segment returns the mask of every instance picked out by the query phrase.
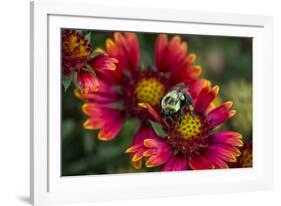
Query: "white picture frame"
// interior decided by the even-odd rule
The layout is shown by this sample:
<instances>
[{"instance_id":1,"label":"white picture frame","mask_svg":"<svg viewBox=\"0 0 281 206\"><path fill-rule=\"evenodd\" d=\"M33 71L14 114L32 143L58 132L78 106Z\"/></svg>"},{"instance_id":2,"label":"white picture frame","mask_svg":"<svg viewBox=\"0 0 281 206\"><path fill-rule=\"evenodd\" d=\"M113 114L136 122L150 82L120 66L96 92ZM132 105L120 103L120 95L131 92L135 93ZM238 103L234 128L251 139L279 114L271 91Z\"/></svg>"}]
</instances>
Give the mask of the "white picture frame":
<instances>
[{"instance_id":1,"label":"white picture frame","mask_svg":"<svg viewBox=\"0 0 281 206\"><path fill-rule=\"evenodd\" d=\"M33 1L31 5L31 136L31 199L34 205L54 203L61 203L84 202L141 198L229 192L240 192L258 190L267 190L272 188L273 182L273 100L272 29L272 17L248 15L169 10L146 8L146 9L96 5L91 3L75 3L43 1ZM253 113L254 145L253 157L254 164L253 168L225 170L215 170L179 172L108 175L72 177L60 177L60 106L60 41L58 32L62 27L113 30L119 30L183 33L200 34L254 37L253 52Z\"/></svg>"}]
</instances>

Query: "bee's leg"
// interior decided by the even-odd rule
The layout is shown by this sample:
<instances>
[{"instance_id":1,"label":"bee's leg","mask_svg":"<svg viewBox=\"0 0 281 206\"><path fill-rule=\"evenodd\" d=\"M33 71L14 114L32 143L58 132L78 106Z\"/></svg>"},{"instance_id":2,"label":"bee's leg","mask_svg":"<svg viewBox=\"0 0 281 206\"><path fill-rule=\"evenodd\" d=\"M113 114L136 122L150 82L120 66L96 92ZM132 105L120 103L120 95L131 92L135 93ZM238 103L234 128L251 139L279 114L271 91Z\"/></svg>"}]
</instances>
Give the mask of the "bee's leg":
<instances>
[{"instance_id":1,"label":"bee's leg","mask_svg":"<svg viewBox=\"0 0 281 206\"><path fill-rule=\"evenodd\" d=\"M169 126L169 116L163 109L161 112L161 116L163 117L163 121L166 126Z\"/></svg>"},{"instance_id":2,"label":"bee's leg","mask_svg":"<svg viewBox=\"0 0 281 206\"><path fill-rule=\"evenodd\" d=\"M174 123L174 121L172 117L170 116L166 116L165 119L165 123L167 126L175 124Z\"/></svg>"},{"instance_id":3,"label":"bee's leg","mask_svg":"<svg viewBox=\"0 0 281 206\"><path fill-rule=\"evenodd\" d=\"M169 120L172 126L174 123L174 121L172 117L170 116L169 115Z\"/></svg>"},{"instance_id":4,"label":"bee's leg","mask_svg":"<svg viewBox=\"0 0 281 206\"><path fill-rule=\"evenodd\" d=\"M184 116L184 108L183 106L180 110L179 124L181 124L183 116Z\"/></svg>"},{"instance_id":5,"label":"bee's leg","mask_svg":"<svg viewBox=\"0 0 281 206\"><path fill-rule=\"evenodd\" d=\"M184 105L187 106L190 112L193 119L195 118L195 114L193 105L192 100L192 99L189 95L185 94L185 100Z\"/></svg>"},{"instance_id":6,"label":"bee's leg","mask_svg":"<svg viewBox=\"0 0 281 206\"><path fill-rule=\"evenodd\" d=\"M163 119L165 125L166 125L168 128L169 124L166 118Z\"/></svg>"}]
</instances>

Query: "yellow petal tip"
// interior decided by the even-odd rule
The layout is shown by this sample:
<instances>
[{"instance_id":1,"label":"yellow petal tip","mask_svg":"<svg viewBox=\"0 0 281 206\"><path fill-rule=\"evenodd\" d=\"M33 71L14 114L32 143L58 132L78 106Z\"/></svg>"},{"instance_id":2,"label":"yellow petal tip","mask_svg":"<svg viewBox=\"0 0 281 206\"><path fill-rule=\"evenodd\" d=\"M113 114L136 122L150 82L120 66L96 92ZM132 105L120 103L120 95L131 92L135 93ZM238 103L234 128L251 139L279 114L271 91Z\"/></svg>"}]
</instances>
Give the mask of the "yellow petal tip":
<instances>
[{"instance_id":1,"label":"yellow petal tip","mask_svg":"<svg viewBox=\"0 0 281 206\"><path fill-rule=\"evenodd\" d=\"M112 39L108 38L107 40L106 38L106 48L108 48L115 45L115 44Z\"/></svg>"},{"instance_id":2,"label":"yellow petal tip","mask_svg":"<svg viewBox=\"0 0 281 206\"><path fill-rule=\"evenodd\" d=\"M213 87L213 90L216 95L219 93L219 89L220 89L218 85L217 85Z\"/></svg>"},{"instance_id":3,"label":"yellow petal tip","mask_svg":"<svg viewBox=\"0 0 281 206\"><path fill-rule=\"evenodd\" d=\"M189 58L190 58L192 63L196 61L197 57L195 53L191 53L190 55L189 53Z\"/></svg>"},{"instance_id":4,"label":"yellow petal tip","mask_svg":"<svg viewBox=\"0 0 281 206\"><path fill-rule=\"evenodd\" d=\"M97 48L96 47L95 52L100 53L105 53L105 51L101 48Z\"/></svg>"},{"instance_id":5,"label":"yellow petal tip","mask_svg":"<svg viewBox=\"0 0 281 206\"><path fill-rule=\"evenodd\" d=\"M236 110L232 110L231 112L230 110L230 117L232 117L238 112Z\"/></svg>"},{"instance_id":6,"label":"yellow petal tip","mask_svg":"<svg viewBox=\"0 0 281 206\"><path fill-rule=\"evenodd\" d=\"M229 109L233 106L233 102L231 101L229 101L225 103L226 107Z\"/></svg>"},{"instance_id":7,"label":"yellow petal tip","mask_svg":"<svg viewBox=\"0 0 281 206\"><path fill-rule=\"evenodd\" d=\"M126 153L131 153L132 151L132 147L128 148L125 152Z\"/></svg>"}]
</instances>

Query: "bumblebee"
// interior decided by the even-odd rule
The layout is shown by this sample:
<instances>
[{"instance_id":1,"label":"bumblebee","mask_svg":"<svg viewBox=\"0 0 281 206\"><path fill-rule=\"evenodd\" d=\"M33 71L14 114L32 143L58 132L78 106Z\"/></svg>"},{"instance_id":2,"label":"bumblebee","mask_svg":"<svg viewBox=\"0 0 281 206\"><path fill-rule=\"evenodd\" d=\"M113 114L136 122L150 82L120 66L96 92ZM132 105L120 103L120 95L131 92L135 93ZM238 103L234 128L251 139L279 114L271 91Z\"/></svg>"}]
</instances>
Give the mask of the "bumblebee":
<instances>
[{"instance_id":1,"label":"bumblebee","mask_svg":"<svg viewBox=\"0 0 281 206\"><path fill-rule=\"evenodd\" d=\"M167 123L169 123L173 124L174 120L174 119L178 114L181 122L182 116L183 116L186 109L187 108L191 114L191 115L194 119L195 115L192 100L192 98L189 93L188 94L187 87L182 83L180 83L172 88L171 90L167 92L165 96L161 99L161 114Z\"/></svg>"}]
</instances>

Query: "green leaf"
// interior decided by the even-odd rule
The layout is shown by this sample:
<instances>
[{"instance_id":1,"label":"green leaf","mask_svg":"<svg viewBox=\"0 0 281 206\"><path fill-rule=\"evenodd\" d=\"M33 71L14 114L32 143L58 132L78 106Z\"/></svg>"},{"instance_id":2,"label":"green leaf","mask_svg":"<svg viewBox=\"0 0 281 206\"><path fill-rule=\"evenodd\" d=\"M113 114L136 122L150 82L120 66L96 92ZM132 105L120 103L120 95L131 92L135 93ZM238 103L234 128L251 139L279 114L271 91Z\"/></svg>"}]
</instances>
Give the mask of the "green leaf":
<instances>
[{"instance_id":1,"label":"green leaf","mask_svg":"<svg viewBox=\"0 0 281 206\"><path fill-rule=\"evenodd\" d=\"M82 67L83 70L89 72L93 75L96 76L96 73L95 72L90 65L86 65L83 69Z\"/></svg>"},{"instance_id":2,"label":"green leaf","mask_svg":"<svg viewBox=\"0 0 281 206\"><path fill-rule=\"evenodd\" d=\"M76 71L73 75L73 80L72 80L74 84L77 89L81 90L81 87L79 83L78 84L77 76L78 78L78 74Z\"/></svg>"},{"instance_id":3,"label":"green leaf","mask_svg":"<svg viewBox=\"0 0 281 206\"><path fill-rule=\"evenodd\" d=\"M71 83L73 78L73 74L69 76L63 76L63 81L62 81L64 88L65 93L69 87Z\"/></svg>"},{"instance_id":4,"label":"green leaf","mask_svg":"<svg viewBox=\"0 0 281 206\"><path fill-rule=\"evenodd\" d=\"M149 121L153 129L158 136L163 137L167 136L167 133L166 133L161 125L161 124L158 123L154 121L150 120Z\"/></svg>"}]
</instances>

